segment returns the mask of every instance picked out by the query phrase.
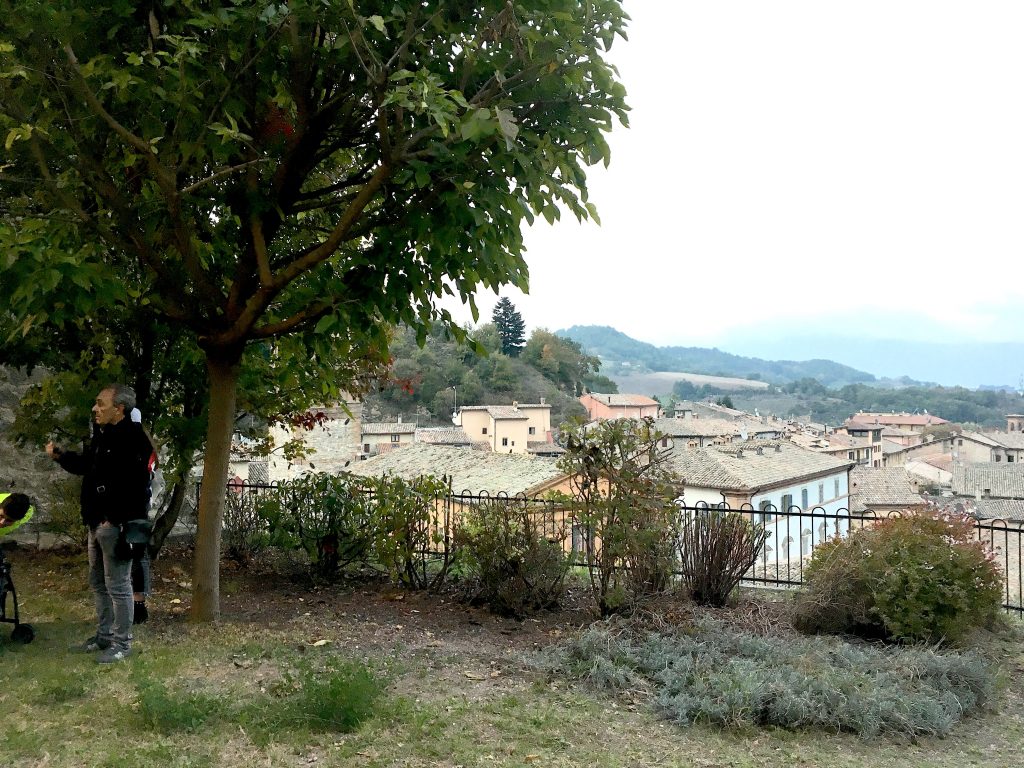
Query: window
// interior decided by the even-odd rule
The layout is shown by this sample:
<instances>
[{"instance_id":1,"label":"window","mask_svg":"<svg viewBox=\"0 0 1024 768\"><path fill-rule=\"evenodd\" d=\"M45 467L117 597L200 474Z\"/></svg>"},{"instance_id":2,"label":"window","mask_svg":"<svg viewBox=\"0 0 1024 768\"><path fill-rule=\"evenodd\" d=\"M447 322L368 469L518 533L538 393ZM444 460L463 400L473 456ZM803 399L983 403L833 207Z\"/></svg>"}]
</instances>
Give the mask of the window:
<instances>
[{"instance_id":1,"label":"window","mask_svg":"<svg viewBox=\"0 0 1024 768\"><path fill-rule=\"evenodd\" d=\"M483 427L482 430L482 434L485 435L486 435L488 431L487 427Z\"/></svg>"},{"instance_id":2,"label":"window","mask_svg":"<svg viewBox=\"0 0 1024 768\"><path fill-rule=\"evenodd\" d=\"M818 488L818 504L823 504L824 500L824 483L819 483Z\"/></svg>"},{"instance_id":3,"label":"window","mask_svg":"<svg viewBox=\"0 0 1024 768\"><path fill-rule=\"evenodd\" d=\"M995 462L997 463L1001 462L1001 456L1002 455L996 454L994 458Z\"/></svg>"},{"instance_id":4,"label":"window","mask_svg":"<svg viewBox=\"0 0 1024 768\"><path fill-rule=\"evenodd\" d=\"M839 478L834 478L834 497L837 498L840 496L840 482Z\"/></svg>"},{"instance_id":5,"label":"window","mask_svg":"<svg viewBox=\"0 0 1024 768\"><path fill-rule=\"evenodd\" d=\"M1007 454L1007 463L1011 463L1015 461L1015 456L1011 454Z\"/></svg>"},{"instance_id":6,"label":"window","mask_svg":"<svg viewBox=\"0 0 1024 768\"><path fill-rule=\"evenodd\" d=\"M848 454L848 459L850 460L854 460L855 458L855 452L853 451L849 451Z\"/></svg>"},{"instance_id":7,"label":"window","mask_svg":"<svg viewBox=\"0 0 1024 768\"><path fill-rule=\"evenodd\" d=\"M396 443L400 442L400 436L397 434L392 434L391 437L391 441L392 443Z\"/></svg>"},{"instance_id":8,"label":"window","mask_svg":"<svg viewBox=\"0 0 1024 768\"><path fill-rule=\"evenodd\" d=\"M801 508L805 510L809 507L809 491L806 487L801 490Z\"/></svg>"},{"instance_id":9,"label":"window","mask_svg":"<svg viewBox=\"0 0 1024 768\"><path fill-rule=\"evenodd\" d=\"M958 446L963 446L963 439L958 439Z\"/></svg>"},{"instance_id":10,"label":"window","mask_svg":"<svg viewBox=\"0 0 1024 768\"><path fill-rule=\"evenodd\" d=\"M368 454L369 452L370 454L371 447L369 443L365 443L363 447L363 452Z\"/></svg>"},{"instance_id":11,"label":"window","mask_svg":"<svg viewBox=\"0 0 1024 768\"><path fill-rule=\"evenodd\" d=\"M785 494L782 496L781 509L781 513L788 513L790 509L793 505L793 494Z\"/></svg>"},{"instance_id":12,"label":"window","mask_svg":"<svg viewBox=\"0 0 1024 768\"><path fill-rule=\"evenodd\" d=\"M507 437L503 437L502 440L502 446L508 446L508 444L509 442Z\"/></svg>"},{"instance_id":13,"label":"window","mask_svg":"<svg viewBox=\"0 0 1024 768\"><path fill-rule=\"evenodd\" d=\"M770 510L773 508L770 500L762 500L758 506L761 511L758 522L771 522L774 516Z\"/></svg>"},{"instance_id":14,"label":"window","mask_svg":"<svg viewBox=\"0 0 1024 768\"><path fill-rule=\"evenodd\" d=\"M531 435L535 435L536 433L536 428L532 426L531 425L528 429L528 434Z\"/></svg>"}]
</instances>

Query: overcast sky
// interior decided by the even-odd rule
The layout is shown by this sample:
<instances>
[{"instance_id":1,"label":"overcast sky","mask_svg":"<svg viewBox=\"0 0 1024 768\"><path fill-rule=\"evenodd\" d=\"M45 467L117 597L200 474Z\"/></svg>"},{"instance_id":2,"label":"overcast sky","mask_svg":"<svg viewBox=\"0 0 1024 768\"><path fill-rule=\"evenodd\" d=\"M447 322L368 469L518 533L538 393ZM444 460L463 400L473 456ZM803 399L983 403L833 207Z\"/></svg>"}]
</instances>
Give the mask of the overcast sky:
<instances>
[{"instance_id":1,"label":"overcast sky","mask_svg":"<svg viewBox=\"0 0 1024 768\"><path fill-rule=\"evenodd\" d=\"M531 328L601 323L657 345L723 346L753 339L808 333L951 341L1024 341L1024 2L873 1L624 0L632 19L628 43L616 42L612 55L628 91L632 126L612 132L612 166L590 172L591 198L600 210L602 225L578 225L570 215L552 228L542 222L527 233L530 296L506 290ZM477 296L483 320L488 319L496 297L488 291Z\"/></svg>"}]
</instances>

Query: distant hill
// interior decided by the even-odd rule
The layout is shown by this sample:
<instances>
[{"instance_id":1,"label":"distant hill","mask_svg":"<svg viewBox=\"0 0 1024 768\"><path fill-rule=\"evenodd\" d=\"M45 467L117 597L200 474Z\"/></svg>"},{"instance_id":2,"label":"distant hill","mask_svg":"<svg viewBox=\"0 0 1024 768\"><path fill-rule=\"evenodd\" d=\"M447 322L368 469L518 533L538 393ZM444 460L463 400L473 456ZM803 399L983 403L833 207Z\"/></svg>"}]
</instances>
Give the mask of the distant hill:
<instances>
[{"instance_id":1,"label":"distant hill","mask_svg":"<svg viewBox=\"0 0 1024 768\"><path fill-rule=\"evenodd\" d=\"M715 348L689 347L658 347L632 338L609 326L574 326L555 333L580 343L586 352L601 357L603 371L608 375L624 373L627 368L637 372L682 371L706 375L757 379L776 384L784 384L806 378L812 378L829 387L838 387L856 383L871 383L876 380L874 375L829 360L819 359L800 361L773 361L730 354Z\"/></svg>"}]
</instances>

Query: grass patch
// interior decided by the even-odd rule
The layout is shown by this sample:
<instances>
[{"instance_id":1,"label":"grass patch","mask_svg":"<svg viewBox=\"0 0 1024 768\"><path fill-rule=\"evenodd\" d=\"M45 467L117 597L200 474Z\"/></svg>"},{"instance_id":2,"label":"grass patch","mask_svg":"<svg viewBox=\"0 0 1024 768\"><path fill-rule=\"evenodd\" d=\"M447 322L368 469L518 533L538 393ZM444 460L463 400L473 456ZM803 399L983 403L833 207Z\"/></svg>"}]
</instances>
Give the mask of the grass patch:
<instances>
[{"instance_id":1,"label":"grass patch","mask_svg":"<svg viewBox=\"0 0 1024 768\"><path fill-rule=\"evenodd\" d=\"M332 660L325 667L317 668L307 662L295 670L286 673L280 683L274 687L272 700L250 703L240 718L256 730L271 735L282 729L343 733L352 732L375 713L383 687L382 681L362 664L341 660Z\"/></svg>"},{"instance_id":2,"label":"grass patch","mask_svg":"<svg viewBox=\"0 0 1024 768\"><path fill-rule=\"evenodd\" d=\"M869 738L882 734L912 737L949 734L956 722L990 705L996 690L995 671L978 654L938 653L928 649L854 645L829 637L761 637L739 632L711 618L699 619L691 633L632 633L607 624L593 626L577 639L550 652L543 661L547 668L583 681L595 689L632 694L649 701L662 716L678 724L706 723L734 727L774 726L792 729L817 728L835 732L850 731Z\"/></svg>"},{"instance_id":3,"label":"grass patch","mask_svg":"<svg viewBox=\"0 0 1024 768\"><path fill-rule=\"evenodd\" d=\"M316 603L297 587L287 595L254 580L238 579L247 607L213 625L196 625L171 612L168 599L182 595L176 585L157 576L152 620L136 630L135 654L123 664L98 666L92 656L67 650L92 632L92 602L84 586L85 560L22 552L17 565L25 615L37 628L36 641L24 647L0 640L0 708L5 714L0 766L66 768L85 766L202 768L213 765L225 768L294 768L298 765L423 768L447 766L630 766L759 768L764 765L823 766L830 768L1019 768L1024 741L1024 695L1016 681L1024 671L1024 623L1014 618L1006 631L983 633L972 641L1011 683L1003 687L997 709L951 730L948 738L862 738L847 732L743 726L723 728L706 719L682 729L656 710L653 686L642 689L628 679L617 695L597 694L575 674L544 675L523 662L528 649L578 635L579 620L547 613L521 623L478 614L433 609L429 601L383 598L366 585L353 594L329 589L316 593ZM347 694L358 700L356 683L340 683L332 674L360 668L377 681L372 710L351 729L337 701ZM829 638L813 638L826 657L805 653L798 670L833 663ZM543 621L547 631L519 636ZM166 573L176 562L162 559L156 565ZM881 654L897 654L898 648L879 648Z\"/></svg>"},{"instance_id":4,"label":"grass patch","mask_svg":"<svg viewBox=\"0 0 1024 768\"><path fill-rule=\"evenodd\" d=\"M233 723L241 724L256 743L265 744L283 730L294 731L346 733L353 731L363 722L374 715L383 687L381 680L362 664L332 658L319 668L308 662L284 671L280 680L267 691L252 697L242 698L232 691L196 689L172 689L163 680L142 672L137 677L138 713L144 727L162 734L193 731Z\"/></svg>"}]
</instances>

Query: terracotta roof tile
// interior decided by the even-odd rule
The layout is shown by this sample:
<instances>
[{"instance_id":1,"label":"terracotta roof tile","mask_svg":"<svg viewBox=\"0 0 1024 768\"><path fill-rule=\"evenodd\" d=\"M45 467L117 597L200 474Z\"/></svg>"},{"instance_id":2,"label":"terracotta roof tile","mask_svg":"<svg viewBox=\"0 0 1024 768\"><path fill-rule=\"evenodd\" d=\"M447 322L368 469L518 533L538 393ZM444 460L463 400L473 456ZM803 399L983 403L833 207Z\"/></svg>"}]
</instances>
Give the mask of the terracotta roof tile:
<instances>
[{"instance_id":1,"label":"terracotta roof tile","mask_svg":"<svg viewBox=\"0 0 1024 768\"><path fill-rule=\"evenodd\" d=\"M752 490L810 477L837 472L852 466L852 462L800 447L787 441L757 441L757 442L698 448L677 448L669 455L668 464L682 479L685 485L734 490Z\"/></svg>"},{"instance_id":2,"label":"terracotta roof tile","mask_svg":"<svg viewBox=\"0 0 1024 768\"><path fill-rule=\"evenodd\" d=\"M924 505L925 499L916 491L905 469L901 467L882 468L858 467L852 469L850 479L850 490L851 510L856 512L883 507L912 507Z\"/></svg>"},{"instance_id":3,"label":"terracotta roof tile","mask_svg":"<svg viewBox=\"0 0 1024 768\"><path fill-rule=\"evenodd\" d=\"M954 464L951 483L953 492L957 495L974 497L978 495L1007 499L1024 499L1024 465L987 463Z\"/></svg>"},{"instance_id":4,"label":"terracotta roof tile","mask_svg":"<svg viewBox=\"0 0 1024 768\"><path fill-rule=\"evenodd\" d=\"M364 422L361 426L361 434L366 435L393 434L414 434L416 430L416 422L382 422L378 423L370 422Z\"/></svg>"},{"instance_id":5,"label":"terracotta roof tile","mask_svg":"<svg viewBox=\"0 0 1024 768\"><path fill-rule=\"evenodd\" d=\"M457 494L466 491L473 494L484 492L492 494L505 493L512 495L523 493L530 494L537 488L556 480L564 475L558 468L555 459L524 454L507 454L446 445L415 443L400 450L350 465L347 471L354 475L367 476L395 475L409 480L428 475L436 476L447 475L452 478L451 487Z\"/></svg>"}]
</instances>

